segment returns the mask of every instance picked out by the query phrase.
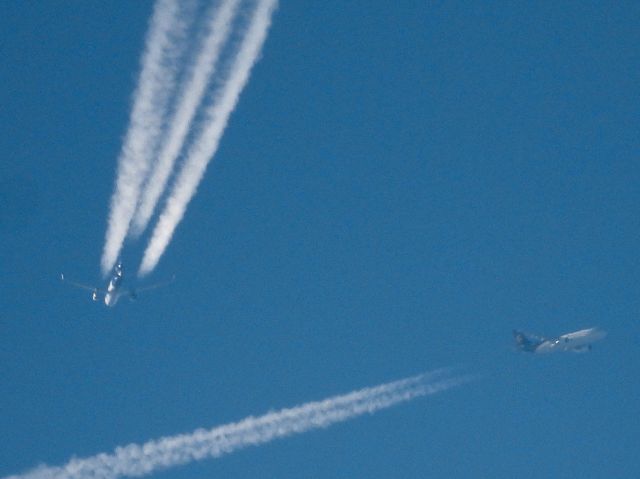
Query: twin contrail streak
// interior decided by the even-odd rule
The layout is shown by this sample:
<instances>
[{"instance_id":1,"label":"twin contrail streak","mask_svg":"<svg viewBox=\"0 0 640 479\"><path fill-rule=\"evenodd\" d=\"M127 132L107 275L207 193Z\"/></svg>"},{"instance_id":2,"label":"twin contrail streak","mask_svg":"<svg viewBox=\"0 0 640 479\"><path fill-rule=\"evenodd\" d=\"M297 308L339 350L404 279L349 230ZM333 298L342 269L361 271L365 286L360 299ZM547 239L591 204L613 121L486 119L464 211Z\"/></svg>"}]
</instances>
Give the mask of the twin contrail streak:
<instances>
[{"instance_id":1,"label":"twin contrail streak","mask_svg":"<svg viewBox=\"0 0 640 479\"><path fill-rule=\"evenodd\" d=\"M154 230L149 244L145 252L139 271L139 275L145 275L154 269L172 237L175 229L185 213L186 208L203 176L208 163L216 151L230 115L237 103L240 94L248 80L250 72L258 57L265 39L277 1L273 0L263 0L258 3L242 41L228 73L228 77L217 93L211 106L207 109L200 134L188 150L184 165L178 176L162 213Z\"/></svg>"},{"instance_id":2,"label":"twin contrail streak","mask_svg":"<svg viewBox=\"0 0 640 479\"><path fill-rule=\"evenodd\" d=\"M208 24L208 34L202 45L192 70L190 78L183 84L175 113L171 120L166 138L160 150L155 168L151 173L142 195L131 226L133 236L139 236L144 231L153 213L159 198L164 190L176 160L182 148L192 123L193 119L206 91L210 78L214 75L221 52L231 31L232 23L238 8L239 0L226 0L210 14Z\"/></svg>"},{"instance_id":3,"label":"twin contrail streak","mask_svg":"<svg viewBox=\"0 0 640 479\"><path fill-rule=\"evenodd\" d=\"M108 272L116 262L126 236L129 225L135 211L141 185L146 176L161 133L169 99L175 86L178 60L183 49L188 20L186 13L192 6L190 1L180 3L176 0L159 0L155 7L147 36L138 85L135 92L129 126L119 159L115 191L113 193L104 249L101 264L103 273Z\"/></svg>"},{"instance_id":4,"label":"twin contrail streak","mask_svg":"<svg viewBox=\"0 0 640 479\"><path fill-rule=\"evenodd\" d=\"M249 417L241 421L205 430L197 430L192 433L166 437L141 444L132 444L117 448L111 453L102 453L92 457L72 460L64 466L56 467L42 466L25 474L9 476L4 479L79 479L89 477L96 479L111 479L147 475L157 471L209 458L216 458L248 447L267 443L274 440L339 423L367 413L372 413L419 397L437 393L467 382L469 378L443 378L444 371L437 371L333 397L319 402L311 402L292 408L266 414L259 417Z\"/></svg>"}]
</instances>

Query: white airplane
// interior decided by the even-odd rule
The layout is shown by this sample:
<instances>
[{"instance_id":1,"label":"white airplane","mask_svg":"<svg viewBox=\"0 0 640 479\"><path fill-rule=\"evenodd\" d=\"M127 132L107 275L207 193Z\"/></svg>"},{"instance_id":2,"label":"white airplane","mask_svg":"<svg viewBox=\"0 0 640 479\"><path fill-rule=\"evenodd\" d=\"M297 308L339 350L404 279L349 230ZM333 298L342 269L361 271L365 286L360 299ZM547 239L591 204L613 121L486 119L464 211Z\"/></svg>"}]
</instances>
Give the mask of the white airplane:
<instances>
[{"instance_id":1,"label":"white airplane","mask_svg":"<svg viewBox=\"0 0 640 479\"><path fill-rule=\"evenodd\" d=\"M606 336L606 332L596 328L590 328L564 334L556 338L546 338L533 335L514 330L513 333L517 349L521 351L530 352L538 354L572 351L573 352L586 352L592 349L592 343L602 339Z\"/></svg>"},{"instance_id":2,"label":"white airplane","mask_svg":"<svg viewBox=\"0 0 640 479\"><path fill-rule=\"evenodd\" d=\"M62 272L61 275L61 280L70 284L76 287L91 291L91 296L93 301L98 301L103 297L104 303L107 307L111 307L115 306L119 299L124 296L128 296L132 300L136 300L138 292L146 291L170 284L176 278L174 277L168 281L151 285L136 289L130 288L123 291L122 286L124 278L124 272L122 262L118 262L114 269L106 289L103 289L67 280Z\"/></svg>"}]
</instances>

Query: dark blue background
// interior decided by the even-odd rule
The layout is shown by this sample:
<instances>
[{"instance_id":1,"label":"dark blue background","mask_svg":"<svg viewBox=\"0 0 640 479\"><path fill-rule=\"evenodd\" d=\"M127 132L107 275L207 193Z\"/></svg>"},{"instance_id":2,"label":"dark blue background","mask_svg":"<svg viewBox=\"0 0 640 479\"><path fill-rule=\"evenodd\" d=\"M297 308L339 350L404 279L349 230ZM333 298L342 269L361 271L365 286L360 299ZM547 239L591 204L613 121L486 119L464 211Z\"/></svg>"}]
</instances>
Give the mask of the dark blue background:
<instances>
[{"instance_id":1,"label":"dark blue background","mask_svg":"<svg viewBox=\"0 0 640 479\"><path fill-rule=\"evenodd\" d=\"M151 282L177 274L175 287L151 292L110 311L57 281L60 270L79 281L97 281L116 160L126 128L151 2L6 2L0 7L0 265L3 276L0 309L0 477L41 464L58 464L126 444L224 423L448 365L481 375L475 383L345 424L159 474L164 477L595 477L633 477L639 473L638 242L640 11L638 2L453 3L449 2L281 2L261 58L229 124L220 149ZM610 333L590 354L541 357L515 354L510 339L513 327L551 335L597 325ZM145 242L128 245L124 258L131 272L137 268Z\"/></svg>"}]
</instances>

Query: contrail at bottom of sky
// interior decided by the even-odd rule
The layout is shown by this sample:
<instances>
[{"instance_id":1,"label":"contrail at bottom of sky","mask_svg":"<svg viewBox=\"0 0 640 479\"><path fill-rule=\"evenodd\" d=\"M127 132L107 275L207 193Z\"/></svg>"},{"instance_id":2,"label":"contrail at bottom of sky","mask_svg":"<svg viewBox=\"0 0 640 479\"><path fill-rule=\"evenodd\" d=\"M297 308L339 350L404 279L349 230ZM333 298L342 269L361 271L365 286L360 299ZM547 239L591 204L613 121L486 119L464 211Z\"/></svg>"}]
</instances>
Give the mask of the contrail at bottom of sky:
<instances>
[{"instance_id":1,"label":"contrail at bottom of sky","mask_svg":"<svg viewBox=\"0 0 640 479\"><path fill-rule=\"evenodd\" d=\"M308 403L292 408L266 414L259 417L249 417L238 422L216 427L209 430L197 430L191 433L167 437L141 444L132 444L116 448L112 454L102 453L83 459L72 458L66 465L58 467L42 466L21 475L8 476L4 479L78 479L88 477L95 479L113 479L121 477L143 476L157 471L203 459L219 457L247 447L263 444L277 439L342 422L367 413L371 414L382 409L423 396L434 394L468 382L470 377L446 377L447 370L440 370L329 398L322 401Z\"/></svg>"}]
</instances>

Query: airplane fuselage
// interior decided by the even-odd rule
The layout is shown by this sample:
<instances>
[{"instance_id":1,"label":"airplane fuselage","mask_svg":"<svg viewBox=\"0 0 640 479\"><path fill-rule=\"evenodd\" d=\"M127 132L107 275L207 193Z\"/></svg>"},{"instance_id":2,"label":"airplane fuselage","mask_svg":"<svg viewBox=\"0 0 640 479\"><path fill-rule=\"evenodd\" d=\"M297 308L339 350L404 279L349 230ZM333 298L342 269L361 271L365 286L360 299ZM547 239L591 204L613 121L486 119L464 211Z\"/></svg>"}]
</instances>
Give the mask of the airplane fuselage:
<instances>
[{"instance_id":1,"label":"airplane fuselage","mask_svg":"<svg viewBox=\"0 0 640 479\"><path fill-rule=\"evenodd\" d=\"M562 335L556 339L545 341L536 348L534 352L540 354L564 351L571 351L580 352L589 350L592 343L604 338L606 334L605 332L596 328L590 328Z\"/></svg>"},{"instance_id":2,"label":"airplane fuselage","mask_svg":"<svg viewBox=\"0 0 640 479\"><path fill-rule=\"evenodd\" d=\"M104 302L106 306L111 307L115 306L119 298L120 293L120 289L123 279L123 272L121 264L118 264L115 269L113 275L108 284L104 297Z\"/></svg>"},{"instance_id":3,"label":"airplane fuselage","mask_svg":"<svg viewBox=\"0 0 640 479\"><path fill-rule=\"evenodd\" d=\"M557 352L565 352L569 351L576 352L585 352L591 349L591 344L606 337L606 332L596 328L589 328L565 334L553 339L543 339L536 341L529 338L524 333L514 332L517 346L521 351L532 352L538 354L545 354Z\"/></svg>"}]
</instances>

